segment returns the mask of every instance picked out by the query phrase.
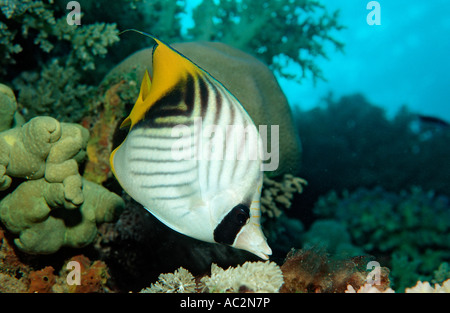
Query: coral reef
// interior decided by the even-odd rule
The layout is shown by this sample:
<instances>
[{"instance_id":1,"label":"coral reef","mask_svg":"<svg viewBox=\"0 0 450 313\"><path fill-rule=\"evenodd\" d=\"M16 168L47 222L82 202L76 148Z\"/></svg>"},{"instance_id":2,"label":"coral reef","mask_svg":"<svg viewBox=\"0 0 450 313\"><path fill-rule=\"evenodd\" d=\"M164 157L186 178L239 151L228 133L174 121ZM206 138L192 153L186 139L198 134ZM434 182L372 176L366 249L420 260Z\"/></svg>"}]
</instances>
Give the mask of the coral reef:
<instances>
[{"instance_id":1,"label":"coral reef","mask_svg":"<svg viewBox=\"0 0 450 313\"><path fill-rule=\"evenodd\" d=\"M181 267L173 273L168 273L159 275L157 282L139 292L143 293L192 293L196 291L196 285L194 277L189 271Z\"/></svg>"},{"instance_id":2,"label":"coral reef","mask_svg":"<svg viewBox=\"0 0 450 313\"><path fill-rule=\"evenodd\" d=\"M450 279L447 280L441 284L435 284L433 288L428 281L426 282L418 281L416 285L410 288L405 288L405 293L450 293Z\"/></svg>"},{"instance_id":3,"label":"coral reef","mask_svg":"<svg viewBox=\"0 0 450 313\"><path fill-rule=\"evenodd\" d=\"M22 108L21 112L27 120L38 115L46 115L51 116L63 122L79 122L83 116L87 114L89 108L87 101L95 95L95 87L81 83L81 75L77 68L73 66L61 65L58 59L54 59L43 67L40 73L34 72L23 72L13 80L14 87L19 90L19 94L18 98Z\"/></svg>"},{"instance_id":4,"label":"coral reef","mask_svg":"<svg viewBox=\"0 0 450 313\"><path fill-rule=\"evenodd\" d=\"M331 94L321 106L308 111L297 110L294 114L298 131L301 135L303 152L301 176L310 184L301 197L305 206L312 207L320 195L326 194L332 190L339 192L346 190L353 191L360 187L372 188L378 185L396 193L414 186L420 186L425 190L433 190L437 193L449 196L450 184L450 168L448 160L450 159L449 128L422 127L417 115L403 107L393 118L388 117L385 110L371 103L360 94L341 97L335 101Z\"/></svg>"},{"instance_id":5,"label":"coral reef","mask_svg":"<svg viewBox=\"0 0 450 313\"><path fill-rule=\"evenodd\" d=\"M273 262L245 262L244 264L229 268L225 270L213 263L211 266L211 275L202 277L197 284L194 277L190 272L183 268L179 268L173 273L161 274L157 282L146 288L140 291L146 293L162 293L185 292L189 293L196 292L221 293L254 292L278 292L283 283L283 276L280 267Z\"/></svg>"},{"instance_id":6,"label":"coral reef","mask_svg":"<svg viewBox=\"0 0 450 313\"><path fill-rule=\"evenodd\" d=\"M107 49L119 40L116 24L101 23L83 24L83 28L67 23L66 8L67 2L56 3L52 0L32 0L20 1L12 0L2 3L0 14L0 32L1 36L0 45L0 79L11 81L15 89L20 90L19 97L20 109L26 120L38 115L48 115L56 118L61 121L78 122L87 111L87 103L94 94L94 90L85 72L94 70L99 57L105 57Z\"/></svg>"},{"instance_id":7,"label":"coral reef","mask_svg":"<svg viewBox=\"0 0 450 313\"><path fill-rule=\"evenodd\" d=\"M351 193L346 193L340 198L333 192L320 199L315 208L315 212L321 218L333 219L342 225L350 235L352 244L379 258L388 258L388 265L391 269L391 278L395 289L400 291L420 280L432 280L434 272L442 263L450 259L450 241L449 237L450 223L449 198L442 196L437 196L431 192L425 192L420 188L412 188L410 192L393 193L387 192L380 188L369 190L363 188Z\"/></svg>"},{"instance_id":8,"label":"coral reef","mask_svg":"<svg viewBox=\"0 0 450 313\"><path fill-rule=\"evenodd\" d=\"M101 186L82 179L77 168L85 156L85 149L89 135L88 131L79 125L70 123L61 123L50 117L35 117L25 124L0 132L0 190L12 189L0 202L0 219L11 232L20 236L15 241L16 245L25 252L36 254L55 253L61 246L81 247L91 243L97 234L97 224L113 221L121 211L124 205L122 199ZM1 108L10 106L12 91L2 87L5 96L0 104ZM12 187L13 178L26 179L16 187Z\"/></svg>"},{"instance_id":9,"label":"coral reef","mask_svg":"<svg viewBox=\"0 0 450 313\"><path fill-rule=\"evenodd\" d=\"M268 262L247 262L242 265L231 267L225 270L219 267L215 264L212 264L211 269L211 276L203 277L201 280L201 284L204 292L217 292L221 293L228 292L278 292L283 284L283 275L281 269L276 263L267 261Z\"/></svg>"},{"instance_id":10,"label":"coral reef","mask_svg":"<svg viewBox=\"0 0 450 313\"><path fill-rule=\"evenodd\" d=\"M301 235L303 248L319 248L324 250L333 255L341 256L354 257L362 255L366 255L363 250L352 243L352 239L346 227L337 221L325 219L319 219L312 224L308 231Z\"/></svg>"},{"instance_id":11,"label":"coral reef","mask_svg":"<svg viewBox=\"0 0 450 313\"><path fill-rule=\"evenodd\" d=\"M199 241L176 232L164 225L134 200L125 197L127 206L115 224L103 224L99 229L100 235L95 245L101 257L108 265L115 282L119 289L126 291L138 291L149 285L149 282L155 281L161 273L168 273L173 272L180 267L187 269L194 275L199 275L208 271L212 263L216 263L222 267L234 266L249 260L257 260L257 257L245 251L221 245Z\"/></svg>"},{"instance_id":12,"label":"coral reef","mask_svg":"<svg viewBox=\"0 0 450 313\"><path fill-rule=\"evenodd\" d=\"M277 218L283 213L279 208L280 206L288 209L292 206L290 205L295 193L301 194L303 192L304 184L306 187L307 183L304 179L289 174L285 174L280 182L270 178L265 175L263 182L263 187L261 199L261 209L262 213L267 215L268 218Z\"/></svg>"},{"instance_id":13,"label":"coral reef","mask_svg":"<svg viewBox=\"0 0 450 313\"><path fill-rule=\"evenodd\" d=\"M0 133L0 183L0 190L6 190L10 185L13 177L32 179L38 179L44 177L48 182L57 183L63 183L65 188L65 198L75 206L80 205L83 201L83 196L81 190L81 177L78 172L78 163L82 161L85 155L84 149L89 135L88 131L79 125L62 123L50 117L36 117L24 125L7 130Z\"/></svg>"},{"instance_id":14,"label":"coral reef","mask_svg":"<svg viewBox=\"0 0 450 313\"><path fill-rule=\"evenodd\" d=\"M98 224L115 220L122 209L123 203L120 197L100 186L86 180L82 180L82 185L77 187L82 189L84 201L75 208L65 198L64 185L60 183L50 183L44 179L25 181L17 187L14 192L6 196L0 203L0 218L10 232L18 235L14 242L19 249L30 254L49 254L57 251L64 246L79 248L91 243L96 237Z\"/></svg>"},{"instance_id":15,"label":"coral reef","mask_svg":"<svg viewBox=\"0 0 450 313\"><path fill-rule=\"evenodd\" d=\"M300 292L304 293L308 292L321 293L341 293L347 290L347 286L350 285L358 289L365 284L369 274L366 269L368 259L363 257L359 257L348 259L332 259L322 252L311 249L303 250L293 250L287 255L286 260L281 267L284 277L285 282L280 291L281 292ZM375 287L382 291L386 290L389 286L389 270L383 266L380 270L380 277L379 284Z\"/></svg>"},{"instance_id":16,"label":"coral reef","mask_svg":"<svg viewBox=\"0 0 450 313\"><path fill-rule=\"evenodd\" d=\"M93 261L83 255L78 255L71 258L65 262L61 270L57 279L57 284L52 288L52 292L75 293L101 293L110 291L108 284L110 277L109 271L105 262L97 260ZM68 264L75 262L80 266L80 278L79 284L68 284L66 281L70 271Z\"/></svg>"},{"instance_id":17,"label":"coral reef","mask_svg":"<svg viewBox=\"0 0 450 313\"><path fill-rule=\"evenodd\" d=\"M30 273L28 277L30 281L29 292L34 293L47 293L51 292L52 288L56 282L56 278L54 274L54 270L51 266L47 266L41 270L34 271Z\"/></svg>"},{"instance_id":18,"label":"coral reef","mask_svg":"<svg viewBox=\"0 0 450 313\"><path fill-rule=\"evenodd\" d=\"M36 267L23 262L8 240L4 235L4 231L0 228L0 292L15 293L99 293L112 291L109 286L110 280L109 272L106 264L102 261L97 260L93 262L83 255L76 255L66 260L57 274L53 266ZM76 262L79 266L79 281L74 284L69 284L67 280L70 275L71 267L67 265Z\"/></svg>"},{"instance_id":19,"label":"coral reef","mask_svg":"<svg viewBox=\"0 0 450 313\"><path fill-rule=\"evenodd\" d=\"M29 266L25 265L20 259L16 253L12 244L5 236L5 232L0 226L0 293L9 292L26 292L28 289L28 280L27 278L31 270Z\"/></svg>"},{"instance_id":20,"label":"coral reef","mask_svg":"<svg viewBox=\"0 0 450 313\"><path fill-rule=\"evenodd\" d=\"M23 124L23 118L17 112L17 102L14 94L12 90L7 86L3 84L0 84L0 132L11 128Z\"/></svg>"},{"instance_id":21,"label":"coral reef","mask_svg":"<svg viewBox=\"0 0 450 313\"><path fill-rule=\"evenodd\" d=\"M123 117L125 103L123 99L123 93L137 85L135 81L131 80L127 83L122 79L119 83L111 85L104 95L103 100L103 110L99 111L97 115L86 116L82 121L82 125L91 129L91 135L86 148L88 158L86 162L83 176L89 180L101 184L111 177L111 172L109 158L112 149L114 132Z\"/></svg>"},{"instance_id":22,"label":"coral reef","mask_svg":"<svg viewBox=\"0 0 450 313\"><path fill-rule=\"evenodd\" d=\"M322 4L317 1L304 0L286 1L262 1L256 5L251 1L247 0L241 1L234 0L228 1L222 1L204 0L194 9L193 16L196 25L188 31L196 40L211 41L220 41L254 55L272 67L272 69L287 77L295 77L299 79L306 76L309 71L314 79L324 79L323 74L315 62L316 57L327 57L323 46L330 43L337 49L342 50L343 44L334 39L330 34L334 31L338 31L343 28L338 22L338 11L330 15ZM285 63L291 62L300 65L302 72L301 78L295 74L284 71ZM264 28L263 32L259 31Z\"/></svg>"}]
</instances>

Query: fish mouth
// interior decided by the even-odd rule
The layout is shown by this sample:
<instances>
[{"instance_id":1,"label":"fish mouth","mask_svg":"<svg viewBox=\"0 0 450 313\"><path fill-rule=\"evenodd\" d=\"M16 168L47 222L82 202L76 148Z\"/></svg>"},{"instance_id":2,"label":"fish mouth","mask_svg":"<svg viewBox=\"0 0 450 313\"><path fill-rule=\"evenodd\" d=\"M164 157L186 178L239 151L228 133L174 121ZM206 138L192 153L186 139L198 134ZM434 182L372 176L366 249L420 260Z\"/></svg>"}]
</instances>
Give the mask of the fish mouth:
<instances>
[{"instance_id":1,"label":"fish mouth","mask_svg":"<svg viewBox=\"0 0 450 313\"><path fill-rule=\"evenodd\" d=\"M267 242L260 228L250 222L249 224L245 225L238 234L232 246L236 248L242 249L250 252L254 254L264 260L268 260L270 255L273 253Z\"/></svg>"}]
</instances>

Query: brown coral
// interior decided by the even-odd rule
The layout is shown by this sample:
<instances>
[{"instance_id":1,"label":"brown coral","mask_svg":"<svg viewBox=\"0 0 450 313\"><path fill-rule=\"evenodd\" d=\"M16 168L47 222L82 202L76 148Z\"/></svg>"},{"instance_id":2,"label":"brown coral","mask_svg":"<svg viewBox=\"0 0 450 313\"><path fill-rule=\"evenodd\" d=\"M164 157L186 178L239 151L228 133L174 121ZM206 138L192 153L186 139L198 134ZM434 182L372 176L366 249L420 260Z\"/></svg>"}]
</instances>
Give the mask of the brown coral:
<instances>
[{"instance_id":1,"label":"brown coral","mask_svg":"<svg viewBox=\"0 0 450 313\"><path fill-rule=\"evenodd\" d=\"M342 293L346 291L349 284L357 289L365 285L368 274L365 269L368 261L366 257L357 257L345 260L335 260L330 258L324 253L310 249L311 250L293 250L288 254L285 262L281 267L284 277L285 284L281 288L280 292L291 293L301 292L302 293ZM380 270L380 283L375 287L382 291L386 290L389 286L389 269L382 267Z\"/></svg>"},{"instance_id":2,"label":"brown coral","mask_svg":"<svg viewBox=\"0 0 450 313\"><path fill-rule=\"evenodd\" d=\"M280 182L275 180L264 175L263 188L261 199L261 211L270 218L278 218L282 212L278 207L290 208L292 199L293 199L295 193L303 193L303 187L307 185L306 180L289 174L285 174Z\"/></svg>"},{"instance_id":3,"label":"brown coral","mask_svg":"<svg viewBox=\"0 0 450 313\"><path fill-rule=\"evenodd\" d=\"M29 293L47 293L52 292L52 288L56 282L56 278L54 274L54 267L48 266L40 270L31 272L29 275L30 284L29 287Z\"/></svg>"},{"instance_id":4,"label":"brown coral","mask_svg":"<svg viewBox=\"0 0 450 313\"><path fill-rule=\"evenodd\" d=\"M0 293L9 292L27 292L29 283L27 276L31 269L26 265L21 262L14 249L12 244L9 239L5 237L5 233L0 227Z\"/></svg>"},{"instance_id":5,"label":"brown coral","mask_svg":"<svg viewBox=\"0 0 450 313\"><path fill-rule=\"evenodd\" d=\"M109 157L112 147L113 134L123 116L124 107L124 103L119 95L120 91L128 86L123 80L118 83L113 85L106 91L101 108L97 115L85 117L81 124L87 128L92 124L91 135L87 145L87 153L88 159L86 163L83 176L89 180L100 184L107 180L111 173L109 161Z\"/></svg>"},{"instance_id":6,"label":"brown coral","mask_svg":"<svg viewBox=\"0 0 450 313\"><path fill-rule=\"evenodd\" d=\"M102 261L97 260L92 262L85 255L78 255L73 257L65 263L60 273L59 285L61 286L56 290L63 292L76 293L101 293L106 291L107 289L106 285L110 276L108 272L107 265ZM68 267L68 263L73 261L77 262L80 266L80 284L68 284L66 280L70 271L70 267Z\"/></svg>"}]
</instances>

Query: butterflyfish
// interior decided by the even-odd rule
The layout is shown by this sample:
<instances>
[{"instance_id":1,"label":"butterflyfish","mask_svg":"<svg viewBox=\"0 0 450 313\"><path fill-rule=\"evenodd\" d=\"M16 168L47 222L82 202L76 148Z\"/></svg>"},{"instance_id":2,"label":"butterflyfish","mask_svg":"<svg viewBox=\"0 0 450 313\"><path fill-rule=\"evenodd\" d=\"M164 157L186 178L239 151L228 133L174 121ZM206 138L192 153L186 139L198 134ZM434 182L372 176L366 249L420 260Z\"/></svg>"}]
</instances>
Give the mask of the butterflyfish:
<instances>
[{"instance_id":1,"label":"butterflyfish","mask_svg":"<svg viewBox=\"0 0 450 313\"><path fill-rule=\"evenodd\" d=\"M145 34L155 41L152 58L153 66L152 79L146 70L142 81L138 98L128 117L124 121L120 127L129 127L129 131L124 141L111 153L110 160L112 171L125 191L165 225L180 233L203 241L224 244L251 252L264 260L272 253L260 226L260 204L262 180L261 161L261 138L253 121L241 104L224 86L199 66L171 47L153 36Z\"/></svg>"}]
</instances>

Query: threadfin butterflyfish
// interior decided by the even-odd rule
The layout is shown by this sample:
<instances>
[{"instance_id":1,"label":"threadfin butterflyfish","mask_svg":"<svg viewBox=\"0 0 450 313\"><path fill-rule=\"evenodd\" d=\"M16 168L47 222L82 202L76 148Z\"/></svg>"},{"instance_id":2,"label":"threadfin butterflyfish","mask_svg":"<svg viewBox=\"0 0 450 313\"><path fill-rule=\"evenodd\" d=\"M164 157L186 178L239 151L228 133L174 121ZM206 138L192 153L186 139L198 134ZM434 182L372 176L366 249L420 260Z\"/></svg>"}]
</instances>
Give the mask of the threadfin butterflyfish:
<instances>
[{"instance_id":1,"label":"threadfin butterflyfish","mask_svg":"<svg viewBox=\"0 0 450 313\"><path fill-rule=\"evenodd\" d=\"M125 191L165 225L180 233L203 241L224 244L251 252L265 260L272 252L260 227L260 204L262 180L261 161L261 138L253 121L237 99L219 82L203 69L165 43L151 35L145 34L155 40L152 59L153 69L152 80L146 70L143 78L138 98L129 115L120 126L130 128L127 137L111 154L110 161L113 173Z\"/></svg>"}]
</instances>

